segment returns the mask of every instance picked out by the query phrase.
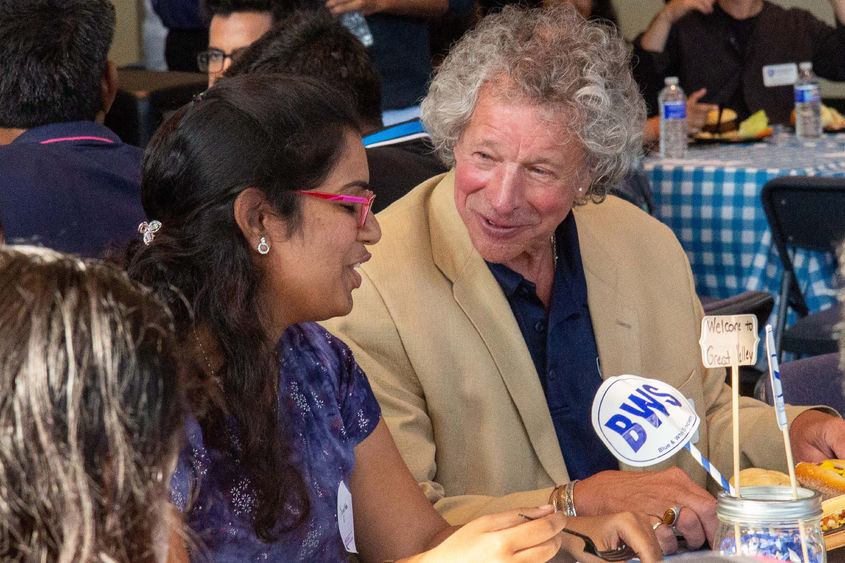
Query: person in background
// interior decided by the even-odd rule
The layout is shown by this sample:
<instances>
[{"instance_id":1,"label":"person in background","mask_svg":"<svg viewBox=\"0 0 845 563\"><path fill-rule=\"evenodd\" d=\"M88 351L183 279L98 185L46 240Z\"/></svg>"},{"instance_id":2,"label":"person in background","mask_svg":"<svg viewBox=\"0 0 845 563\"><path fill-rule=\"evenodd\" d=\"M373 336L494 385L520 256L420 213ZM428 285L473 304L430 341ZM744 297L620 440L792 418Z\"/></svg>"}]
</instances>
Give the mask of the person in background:
<instances>
[{"instance_id":1,"label":"person in background","mask_svg":"<svg viewBox=\"0 0 845 563\"><path fill-rule=\"evenodd\" d=\"M206 7L210 20L207 50L199 54L197 60L200 71L208 73L209 87L218 79L242 50L258 39L277 22L290 13L299 5L299 0L206 0Z\"/></svg>"},{"instance_id":2,"label":"person in background","mask_svg":"<svg viewBox=\"0 0 845 563\"><path fill-rule=\"evenodd\" d=\"M8 242L27 242L87 256L101 255L108 244L125 245L135 232L132 226L144 218L139 196L141 149L122 143L116 134L102 124L116 94L117 72L114 63L107 59L114 32L116 10L109 0L0 0L0 43L2 47L3 71L0 75L0 209Z\"/></svg>"},{"instance_id":3,"label":"person in background","mask_svg":"<svg viewBox=\"0 0 845 563\"><path fill-rule=\"evenodd\" d=\"M285 72L310 76L322 80L340 90L348 96L362 121L362 130L366 136L380 137L387 134L389 141L384 144L367 150L371 189L380 196L373 202L373 212L379 211L406 193L417 184L447 170L435 155L433 148L419 121L404 124L419 126L413 130L416 134L398 138L382 128L381 113L381 84L380 77L362 44L335 18L323 10L299 10L281 21L257 41L243 51L224 76L236 76L241 74Z\"/></svg>"},{"instance_id":4,"label":"person in background","mask_svg":"<svg viewBox=\"0 0 845 563\"><path fill-rule=\"evenodd\" d=\"M616 11L611 0L520 0L518 3L511 0L481 0L480 3L483 15L500 11L506 5L516 4L528 8L539 8L543 6L549 6L567 3L573 5L582 17L593 20L604 20L618 27L618 21Z\"/></svg>"},{"instance_id":5,"label":"person in background","mask_svg":"<svg viewBox=\"0 0 845 563\"><path fill-rule=\"evenodd\" d=\"M816 75L841 82L845 77L845 0L830 0L838 24L833 28L800 8L785 8L765 0L670 0L656 15L647 29L635 41L636 73L651 115L658 114L657 97L667 76L677 76L681 87L688 94L697 95L701 103L734 109L741 121L760 109L765 110L771 123L788 123L794 106L793 83L798 74L795 65L803 61L811 61Z\"/></svg>"},{"instance_id":6,"label":"person in background","mask_svg":"<svg viewBox=\"0 0 845 563\"><path fill-rule=\"evenodd\" d=\"M208 48L208 24L202 10L199 0L152 0L152 7L167 30L167 34L165 42L165 57L168 70L172 71L195 72L199 71L197 56Z\"/></svg>"},{"instance_id":7,"label":"person in background","mask_svg":"<svg viewBox=\"0 0 845 563\"><path fill-rule=\"evenodd\" d=\"M382 79L382 119L385 126L419 117L419 103L425 93L432 69L428 22L449 13L459 18L468 13L473 7L472 0L396 0L388 3L375 0L325 0L325 7L334 15L356 11L364 15L373 38L373 44L367 49Z\"/></svg>"},{"instance_id":8,"label":"person in background","mask_svg":"<svg viewBox=\"0 0 845 563\"><path fill-rule=\"evenodd\" d=\"M0 392L3 398L0 418L0 556L4 561L41 562L63 561L166 562L169 529L178 527L178 520L172 522L167 490L183 432L184 388L187 375L172 337L172 320L167 310L117 268L35 247L7 246L0 248Z\"/></svg>"},{"instance_id":9,"label":"person in background","mask_svg":"<svg viewBox=\"0 0 845 563\"><path fill-rule=\"evenodd\" d=\"M470 561L523 559L541 561L552 557L565 540L559 532L564 525L589 533L610 548L621 538L650 562L660 552L641 516L629 514L583 520L563 518L548 506L520 509L479 520L454 532L426 500L399 456L365 377L346 346L312 321L348 313L360 278L355 266L370 259L367 247L380 239L379 224L368 211L372 198L359 126L346 98L318 80L296 75L251 74L223 79L164 123L150 144L143 173L142 198L150 221L143 229L145 241L126 250L129 275L152 288L172 309L182 350L205 367L205 379L193 401L200 406L186 423L188 437L173 478L171 498L205 549L191 553L196 560L346 561L354 551L365 561L392 560L431 550L414 560L457 558ZM576 540L569 548L578 554L584 545Z\"/></svg>"},{"instance_id":10,"label":"person in background","mask_svg":"<svg viewBox=\"0 0 845 563\"><path fill-rule=\"evenodd\" d=\"M685 451L651 468L623 467L599 439L590 421L594 395L604 379L626 373L665 381L689 397L702 421L695 445L726 474L731 465L731 393L723 370L703 368L699 343L702 313L685 253L668 227L606 192L619 182L640 153L645 107L630 69L630 48L613 29L586 21L567 5L531 11L510 6L486 18L456 44L438 72L422 105L423 121L442 157L454 167L449 173L425 182L377 216L384 235L360 269L361 282L351 314L322 323L348 344L369 377L399 451L428 498L453 525L483 514L560 500L569 514L594 515L629 508L646 513L666 554L677 549L676 529L693 549L714 538L717 526L716 501L705 489L707 474ZM794 457L809 460L845 455L845 421L821 411L789 408ZM748 465L786 470L783 451L770 446L781 439L772 408L745 398L740 402L743 461Z\"/></svg>"}]
</instances>

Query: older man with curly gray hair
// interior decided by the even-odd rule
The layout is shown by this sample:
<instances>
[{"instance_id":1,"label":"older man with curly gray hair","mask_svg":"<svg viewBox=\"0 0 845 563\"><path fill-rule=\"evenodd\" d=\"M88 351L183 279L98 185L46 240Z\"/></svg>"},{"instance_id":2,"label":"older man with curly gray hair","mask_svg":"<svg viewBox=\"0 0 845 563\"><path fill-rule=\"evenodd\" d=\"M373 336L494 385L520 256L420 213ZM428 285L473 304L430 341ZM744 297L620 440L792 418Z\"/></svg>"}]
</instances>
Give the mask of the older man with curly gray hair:
<instances>
[{"instance_id":1,"label":"older man with curly gray hair","mask_svg":"<svg viewBox=\"0 0 845 563\"><path fill-rule=\"evenodd\" d=\"M613 29L585 21L566 5L538 11L509 7L485 20L456 44L437 74L422 105L423 120L450 172L423 183L379 215L383 236L370 261L360 267L362 282L352 314L326 325L349 344L371 381L400 452L429 498L451 523L462 523L480 514L549 502L570 514L589 515L626 510L640 511L667 553L677 549L676 531L694 548L713 538L717 526L715 498L705 490L707 475L685 451L644 472L618 463L591 427L591 404L603 378L628 373L666 381L690 399L703 422L694 443L724 472L731 468L731 398L722 370L703 367L698 343L702 314L686 256L670 230L634 206L606 193L623 177L639 153L645 110L629 69L630 49ZM779 432L772 409L749 398L741 403L742 457L748 465L786 470ZM795 456L811 460L845 450L841 420L815 410L790 409ZM644 426L657 423L646 408L636 420Z\"/></svg>"}]
</instances>

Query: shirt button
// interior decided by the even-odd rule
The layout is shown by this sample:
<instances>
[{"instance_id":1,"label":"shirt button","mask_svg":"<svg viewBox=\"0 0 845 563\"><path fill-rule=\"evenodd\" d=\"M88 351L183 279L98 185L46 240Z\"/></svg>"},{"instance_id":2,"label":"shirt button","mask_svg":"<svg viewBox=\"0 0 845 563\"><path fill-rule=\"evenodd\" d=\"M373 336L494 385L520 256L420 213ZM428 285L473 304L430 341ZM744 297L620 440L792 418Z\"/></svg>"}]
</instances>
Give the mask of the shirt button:
<instances>
[{"instance_id":1,"label":"shirt button","mask_svg":"<svg viewBox=\"0 0 845 563\"><path fill-rule=\"evenodd\" d=\"M548 369L548 379L550 380L554 380L556 377L556 373L554 369L550 369L549 371Z\"/></svg>"},{"instance_id":2,"label":"shirt button","mask_svg":"<svg viewBox=\"0 0 845 563\"><path fill-rule=\"evenodd\" d=\"M545 330L546 326L546 322L541 320L536 322L534 328L536 332L542 332Z\"/></svg>"}]
</instances>

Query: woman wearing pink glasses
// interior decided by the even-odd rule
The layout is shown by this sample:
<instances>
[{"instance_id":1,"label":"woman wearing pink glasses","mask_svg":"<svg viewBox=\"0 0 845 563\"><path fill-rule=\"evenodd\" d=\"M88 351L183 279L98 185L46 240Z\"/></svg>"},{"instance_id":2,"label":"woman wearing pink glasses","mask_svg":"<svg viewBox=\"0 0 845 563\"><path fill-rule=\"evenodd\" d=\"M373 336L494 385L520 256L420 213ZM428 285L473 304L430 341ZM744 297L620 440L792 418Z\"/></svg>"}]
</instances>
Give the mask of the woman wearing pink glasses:
<instances>
[{"instance_id":1,"label":"woman wearing pink glasses","mask_svg":"<svg viewBox=\"0 0 845 563\"><path fill-rule=\"evenodd\" d=\"M349 313L360 277L354 268L371 257L367 248L382 236L377 221L368 211L374 196L368 189L368 170L357 122L345 100L324 85L302 77L251 75L222 80L163 124L148 149L143 169L142 198L149 222L141 225L142 238L127 252L129 275L152 287L172 308L183 350L205 373L192 395L192 413L186 420L187 436L171 486L171 498L196 536L191 559L223 561L345 561L353 551L366 561L385 561L432 550L415 557L540 561L551 558L565 541L559 532L566 525L592 534L601 544L629 543L648 562L661 553L646 525L628 514L605 518L568 520L550 507L536 507L480 518L455 532L425 498L399 456L366 379L346 346L313 322Z\"/></svg>"}]
</instances>

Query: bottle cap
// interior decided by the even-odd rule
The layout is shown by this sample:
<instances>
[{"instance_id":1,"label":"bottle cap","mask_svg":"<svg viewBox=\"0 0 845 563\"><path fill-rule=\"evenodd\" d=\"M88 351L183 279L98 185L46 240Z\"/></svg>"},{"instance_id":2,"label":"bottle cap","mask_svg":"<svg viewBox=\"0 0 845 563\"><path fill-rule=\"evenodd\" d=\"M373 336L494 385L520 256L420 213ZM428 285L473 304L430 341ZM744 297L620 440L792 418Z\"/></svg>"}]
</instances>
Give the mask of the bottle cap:
<instances>
[{"instance_id":1,"label":"bottle cap","mask_svg":"<svg viewBox=\"0 0 845 563\"><path fill-rule=\"evenodd\" d=\"M802 71L807 71L812 70L812 62L808 61L804 61L799 64L799 70Z\"/></svg>"},{"instance_id":2,"label":"bottle cap","mask_svg":"<svg viewBox=\"0 0 845 563\"><path fill-rule=\"evenodd\" d=\"M815 491L799 487L797 490L798 498L793 500L791 487L785 486L750 486L741 488L741 497L732 497L724 492L719 495L717 509L717 515L721 521L726 522L770 523L780 521L794 521L819 517L822 513L821 504L821 495Z\"/></svg>"},{"instance_id":3,"label":"bottle cap","mask_svg":"<svg viewBox=\"0 0 845 563\"><path fill-rule=\"evenodd\" d=\"M674 76L666 76L664 80L665 85L669 85L670 86L674 85L678 85L679 79L678 81L678 77Z\"/></svg>"}]
</instances>

